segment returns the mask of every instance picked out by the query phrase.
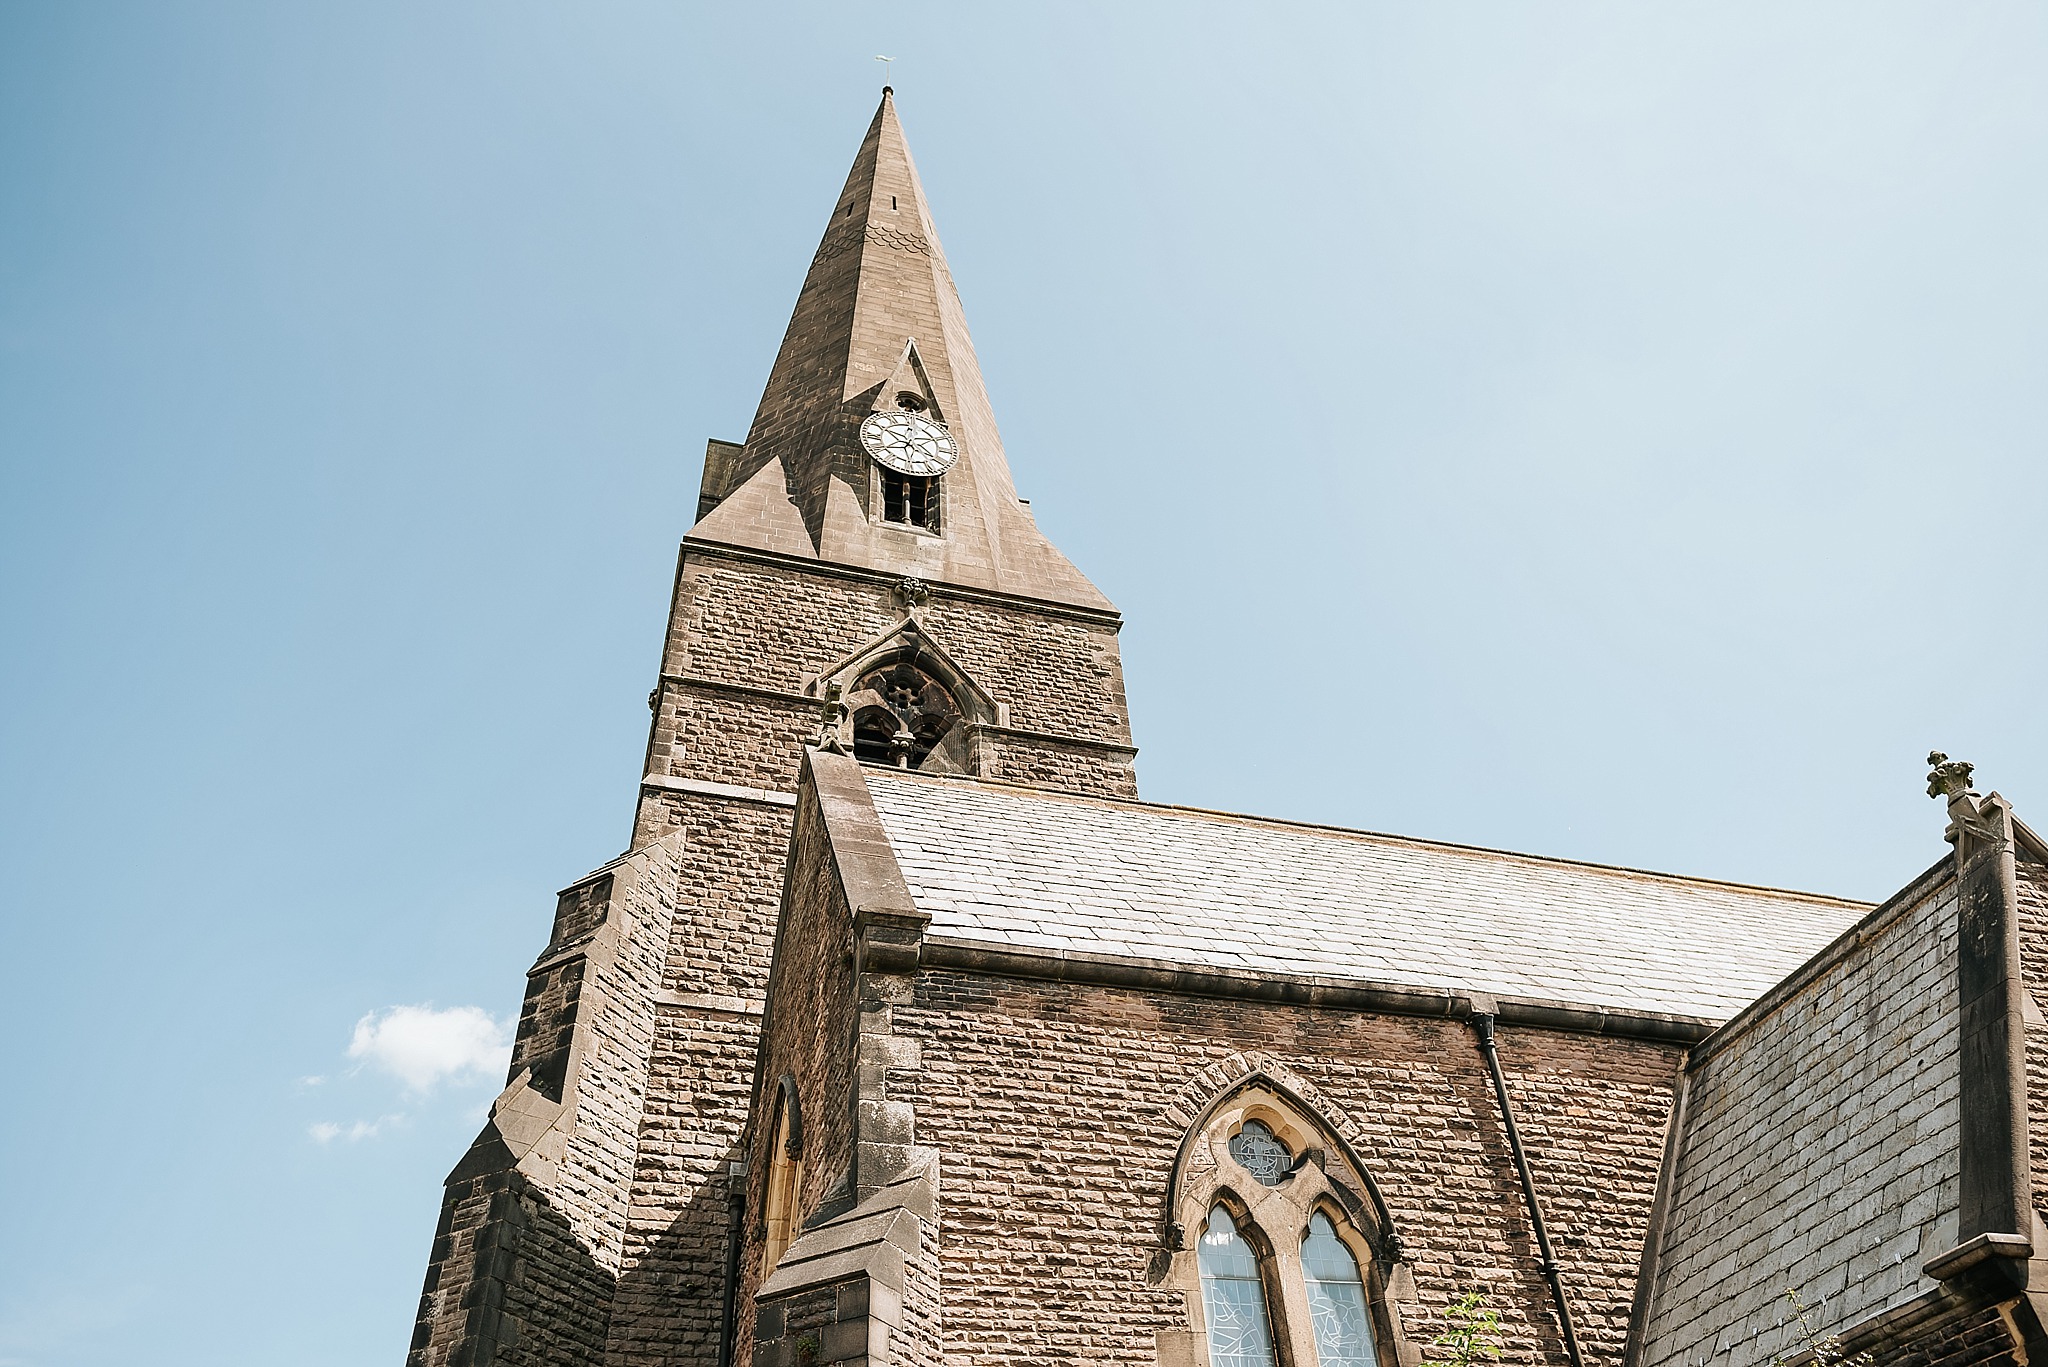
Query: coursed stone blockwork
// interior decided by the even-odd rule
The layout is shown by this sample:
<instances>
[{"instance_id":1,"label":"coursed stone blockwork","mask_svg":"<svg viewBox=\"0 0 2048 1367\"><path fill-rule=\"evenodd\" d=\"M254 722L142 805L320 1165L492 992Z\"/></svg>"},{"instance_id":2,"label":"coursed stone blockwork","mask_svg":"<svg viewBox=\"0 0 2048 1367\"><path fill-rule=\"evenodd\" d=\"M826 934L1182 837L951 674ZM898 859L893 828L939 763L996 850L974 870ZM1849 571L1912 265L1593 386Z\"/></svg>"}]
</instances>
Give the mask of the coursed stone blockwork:
<instances>
[{"instance_id":1,"label":"coursed stone blockwork","mask_svg":"<svg viewBox=\"0 0 2048 1367\"><path fill-rule=\"evenodd\" d=\"M2035 857L2023 857L2016 861L2017 909L2022 976L2027 994L2024 1001L2027 1092L2033 1204L2036 1211L2048 1217L2048 866Z\"/></svg>"},{"instance_id":2,"label":"coursed stone blockwork","mask_svg":"<svg viewBox=\"0 0 2048 1367\"><path fill-rule=\"evenodd\" d=\"M484 1131L448 1180L409 1360L412 1367L455 1367L478 1360L601 1364L612 1292L621 1272L627 1196L656 1032L657 1002L674 918L680 841L669 837L615 861L561 894L551 943L532 969L508 1086L494 1104Z\"/></svg>"},{"instance_id":3,"label":"coursed stone blockwork","mask_svg":"<svg viewBox=\"0 0 2048 1367\"><path fill-rule=\"evenodd\" d=\"M1443 1328L1442 1308L1463 1289L1486 1288L1503 1314L1510 1363L1562 1363L1563 1356L1483 1064L1465 1024L929 970L919 975L912 1005L896 1012L896 1031L919 1041L922 1067L909 1083L920 1141L943 1154L939 1205L949 1364L1154 1363L1159 1339L1188 1327L1180 1293L1147 1283L1172 1164L1196 1100L1240 1077L1249 1060L1318 1100L1321 1117L1350 1141L1390 1205L1418 1294L1420 1317L1409 1336L1422 1343ZM1591 1361L1618 1363L1678 1051L1674 1045L1522 1030L1501 1032L1510 1081Z\"/></svg>"}]
</instances>

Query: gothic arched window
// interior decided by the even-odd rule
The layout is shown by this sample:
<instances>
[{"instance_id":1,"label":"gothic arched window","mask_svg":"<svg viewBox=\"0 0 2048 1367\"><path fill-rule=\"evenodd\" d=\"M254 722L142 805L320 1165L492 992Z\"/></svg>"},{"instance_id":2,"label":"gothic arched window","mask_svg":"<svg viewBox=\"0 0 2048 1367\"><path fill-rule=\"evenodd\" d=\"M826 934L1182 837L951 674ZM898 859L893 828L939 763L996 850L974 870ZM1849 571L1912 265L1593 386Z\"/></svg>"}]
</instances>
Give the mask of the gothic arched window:
<instances>
[{"instance_id":1,"label":"gothic arched window","mask_svg":"<svg viewBox=\"0 0 2048 1367\"><path fill-rule=\"evenodd\" d=\"M1265 1286L1258 1256L1242 1236L1228 1211L1220 1204L1211 1209L1199 1241L1198 1258L1211 1367L1277 1367Z\"/></svg>"},{"instance_id":2,"label":"gothic arched window","mask_svg":"<svg viewBox=\"0 0 2048 1367\"><path fill-rule=\"evenodd\" d=\"M763 1215L763 1244L762 1277L770 1275L793 1239L803 1166L801 1155L801 1132L793 1080L785 1077L780 1087L775 1128L771 1141Z\"/></svg>"},{"instance_id":3,"label":"gothic arched window","mask_svg":"<svg viewBox=\"0 0 2048 1367\"><path fill-rule=\"evenodd\" d=\"M1168 1256L1154 1275L1185 1288L1197 1344L1207 1349L1207 1367L1393 1367L1401 1354L1400 1312L1387 1293L1391 1282L1413 1287L1383 1226L1384 1212L1351 1151L1330 1127L1282 1092L1254 1081L1214 1103L1186 1135L1170 1197Z\"/></svg>"},{"instance_id":4,"label":"gothic arched window","mask_svg":"<svg viewBox=\"0 0 2048 1367\"><path fill-rule=\"evenodd\" d=\"M1374 1367L1376 1355L1367 1294L1357 1257L1338 1236L1329 1214L1319 1210L1311 1216L1300 1258L1319 1367Z\"/></svg>"}]
</instances>

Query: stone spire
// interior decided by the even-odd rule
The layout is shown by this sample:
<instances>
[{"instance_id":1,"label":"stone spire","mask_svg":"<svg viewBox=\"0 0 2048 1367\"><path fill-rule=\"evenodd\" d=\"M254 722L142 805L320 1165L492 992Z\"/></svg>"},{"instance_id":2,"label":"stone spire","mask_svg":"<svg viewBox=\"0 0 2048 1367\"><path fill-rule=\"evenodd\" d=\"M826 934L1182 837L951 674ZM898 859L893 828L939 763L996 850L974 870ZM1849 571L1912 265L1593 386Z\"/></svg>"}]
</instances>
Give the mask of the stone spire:
<instances>
[{"instance_id":1,"label":"stone spire","mask_svg":"<svg viewBox=\"0 0 2048 1367\"><path fill-rule=\"evenodd\" d=\"M731 466L718 502L689 533L692 539L747 547L1097 608L1110 606L1101 593L1038 531L1029 509L1017 496L960 303L887 87L810 267L743 449ZM943 512L937 536L883 523L872 506L875 475L856 433L861 420L876 409L894 408L900 391L915 394L948 426L961 451L957 462L942 478Z\"/></svg>"}]
</instances>

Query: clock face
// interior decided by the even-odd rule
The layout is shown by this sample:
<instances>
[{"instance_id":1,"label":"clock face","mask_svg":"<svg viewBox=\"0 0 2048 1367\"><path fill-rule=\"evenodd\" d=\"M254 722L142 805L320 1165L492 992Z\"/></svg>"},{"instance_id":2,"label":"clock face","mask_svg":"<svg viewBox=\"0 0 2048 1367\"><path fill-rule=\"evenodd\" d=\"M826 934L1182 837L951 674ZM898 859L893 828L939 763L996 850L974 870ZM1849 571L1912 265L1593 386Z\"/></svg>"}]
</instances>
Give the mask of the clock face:
<instances>
[{"instance_id":1,"label":"clock face","mask_svg":"<svg viewBox=\"0 0 2048 1367\"><path fill-rule=\"evenodd\" d=\"M919 414L901 410L874 412L861 423L859 434L863 447L880 464L901 474L929 477L944 473L957 459L958 447L945 426Z\"/></svg>"}]
</instances>

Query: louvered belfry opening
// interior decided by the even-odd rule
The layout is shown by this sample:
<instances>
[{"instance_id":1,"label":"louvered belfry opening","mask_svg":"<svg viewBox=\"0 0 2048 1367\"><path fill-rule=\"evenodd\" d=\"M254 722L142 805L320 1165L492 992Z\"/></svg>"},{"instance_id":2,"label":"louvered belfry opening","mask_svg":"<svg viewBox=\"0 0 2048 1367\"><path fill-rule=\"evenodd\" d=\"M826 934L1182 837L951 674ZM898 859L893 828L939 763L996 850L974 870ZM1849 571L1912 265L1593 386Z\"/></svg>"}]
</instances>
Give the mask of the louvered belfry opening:
<instances>
[{"instance_id":1,"label":"louvered belfry opening","mask_svg":"<svg viewBox=\"0 0 2048 1367\"><path fill-rule=\"evenodd\" d=\"M906 475L883 467L881 476L884 522L916 527L935 534L941 531L940 518L939 476Z\"/></svg>"}]
</instances>

